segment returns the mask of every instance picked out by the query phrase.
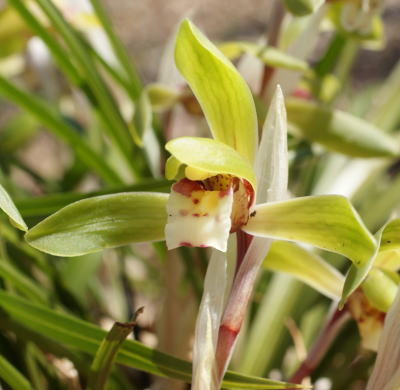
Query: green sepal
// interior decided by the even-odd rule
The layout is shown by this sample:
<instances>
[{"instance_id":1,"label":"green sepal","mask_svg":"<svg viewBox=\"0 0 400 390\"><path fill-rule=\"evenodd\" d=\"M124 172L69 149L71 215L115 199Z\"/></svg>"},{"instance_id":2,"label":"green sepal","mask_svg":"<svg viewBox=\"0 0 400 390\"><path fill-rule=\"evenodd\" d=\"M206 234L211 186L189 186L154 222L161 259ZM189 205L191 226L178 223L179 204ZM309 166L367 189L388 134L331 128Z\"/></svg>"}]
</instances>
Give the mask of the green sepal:
<instances>
[{"instance_id":1,"label":"green sepal","mask_svg":"<svg viewBox=\"0 0 400 390\"><path fill-rule=\"evenodd\" d=\"M167 219L166 206L169 194L156 193L120 193L111 195L100 196L82 200L68 205L39 223L26 233L25 238L30 245L41 251L58 256L77 256L136 242L155 241L164 240L164 229Z\"/></svg>"},{"instance_id":2,"label":"green sepal","mask_svg":"<svg viewBox=\"0 0 400 390\"><path fill-rule=\"evenodd\" d=\"M233 65L190 21L184 20L181 24L177 36L175 54L175 59L177 67L188 83L201 106L211 131L215 139L228 145L235 149L252 163L254 162L257 146L257 121L254 103L250 89Z\"/></svg>"}]
</instances>

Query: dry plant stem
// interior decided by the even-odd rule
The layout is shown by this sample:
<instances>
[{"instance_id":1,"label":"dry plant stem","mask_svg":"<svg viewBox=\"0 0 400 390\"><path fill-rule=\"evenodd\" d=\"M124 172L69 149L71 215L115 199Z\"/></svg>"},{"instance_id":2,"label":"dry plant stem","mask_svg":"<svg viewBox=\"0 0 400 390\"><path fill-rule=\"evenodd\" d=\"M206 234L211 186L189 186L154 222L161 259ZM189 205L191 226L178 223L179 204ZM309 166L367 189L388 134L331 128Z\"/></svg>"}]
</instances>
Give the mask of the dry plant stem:
<instances>
[{"instance_id":1,"label":"dry plant stem","mask_svg":"<svg viewBox=\"0 0 400 390\"><path fill-rule=\"evenodd\" d=\"M308 354L307 358L302 363L295 373L290 377L289 382L294 383L301 383L303 379L311 375L318 366L338 334L350 318L350 315L346 308L340 311L337 308L333 313L320 333Z\"/></svg>"},{"instance_id":2,"label":"dry plant stem","mask_svg":"<svg viewBox=\"0 0 400 390\"><path fill-rule=\"evenodd\" d=\"M279 35L285 12L282 2L279 0L274 2L269 22L270 26L267 33L267 42L268 46L277 47L279 39ZM274 72L274 68L270 66L265 65L262 79L259 94L262 98L268 84L271 79Z\"/></svg>"},{"instance_id":3,"label":"dry plant stem","mask_svg":"<svg viewBox=\"0 0 400 390\"><path fill-rule=\"evenodd\" d=\"M219 378L221 381L231 357L234 347L246 313L247 307L251 297L259 268L271 243L271 239L253 238L245 255L242 263L235 277L231 291L228 299L219 330L218 341L216 353L216 360L218 367Z\"/></svg>"}]
</instances>

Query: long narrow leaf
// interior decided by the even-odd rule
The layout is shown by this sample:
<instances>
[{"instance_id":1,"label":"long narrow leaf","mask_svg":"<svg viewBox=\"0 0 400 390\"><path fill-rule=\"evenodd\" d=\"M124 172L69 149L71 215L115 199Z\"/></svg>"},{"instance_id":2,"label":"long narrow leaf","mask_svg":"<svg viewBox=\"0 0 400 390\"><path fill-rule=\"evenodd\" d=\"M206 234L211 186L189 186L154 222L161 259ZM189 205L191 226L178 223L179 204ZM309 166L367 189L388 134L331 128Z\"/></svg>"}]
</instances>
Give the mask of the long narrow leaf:
<instances>
[{"instance_id":1,"label":"long narrow leaf","mask_svg":"<svg viewBox=\"0 0 400 390\"><path fill-rule=\"evenodd\" d=\"M124 192L155 191L153 192L170 192L171 182L167 180L147 180L137 184L126 186L111 187L98 191L86 193L59 193L37 197L23 198L14 200L19 211L25 218L32 217L45 217L76 201L101 195L112 194Z\"/></svg>"},{"instance_id":2,"label":"long narrow leaf","mask_svg":"<svg viewBox=\"0 0 400 390\"><path fill-rule=\"evenodd\" d=\"M51 131L57 136L66 142L71 146L78 156L86 165L90 167L106 181L112 183L120 183L121 181L117 175L106 163L103 156L100 156L91 149L78 134L75 129L66 122L57 111L54 110L43 101L35 96L18 88L2 77L0 75L0 95L12 101L25 110L29 112Z\"/></svg>"},{"instance_id":3,"label":"long narrow leaf","mask_svg":"<svg viewBox=\"0 0 400 390\"><path fill-rule=\"evenodd\" d=\"M6 292L0 290L0 306L17 322L40 335L69 347L94 355L107 332L91 324L76 318L50 310L42 306L34 304ZM117 357L117 362L158 376L178 379L190 382L191 378L191 366L189 362L181 360L145 346L135 341L127 340L123 345ZM236 373L228 372L223 383L224 387L230 388L263 389L278 389L303 388L308 386L295 385L267 379L243 375Z\"/></svg>"},{"instance_id":4,"label":"long narrow leaf","mask_svg":"<svg viewBox=\"0 0 400 390\"><path fill-rule=\"evenodd\" d=\"M49 19L52 25L64 40L65 44L73 55L94 95L99 106L98 112L105 125L104 129L110 138L124 157L133 174L137 176L137 170L132 158L132 145L128 128L122 117L110 92L100 75L92 58L90 52L87 51L78 36L76 31L68 24L60 12L50 0L37 0L37 3Z\"/></svg>"},{"instance_id":5,"label":"long narrow leaf","mask_svg":"<svg viewBox=\"0 0 400 390\"><path fill-rule=\"evenodd\" d=\"M14 390L33 390L33 388L26 378L15 368L2 356L0 356L0 377Z\"/></svg>"}]
</instances>

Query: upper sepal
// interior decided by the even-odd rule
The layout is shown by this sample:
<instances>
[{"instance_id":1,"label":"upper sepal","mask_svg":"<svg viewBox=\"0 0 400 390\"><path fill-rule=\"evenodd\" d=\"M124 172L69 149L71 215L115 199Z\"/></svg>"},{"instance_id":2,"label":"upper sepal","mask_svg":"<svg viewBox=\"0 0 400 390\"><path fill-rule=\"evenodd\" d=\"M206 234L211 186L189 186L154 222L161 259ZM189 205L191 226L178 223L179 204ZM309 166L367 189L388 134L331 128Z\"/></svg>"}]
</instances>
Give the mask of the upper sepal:
<instances>
[{"instance_id":1,"label":"upper sepal","mask_svg":"<svg viewBox=\"0 0 400 390\"><path fill-rule=\"evenodd\" d=\"M177 67L188 83L201 106L214 138L230 146L235 149L252 163L254 162L258 142L256 110L250 89L231 62L188 20L184 20L181 24L177 36L175 54L175 59Z\"/></svg>"}]
</instances>

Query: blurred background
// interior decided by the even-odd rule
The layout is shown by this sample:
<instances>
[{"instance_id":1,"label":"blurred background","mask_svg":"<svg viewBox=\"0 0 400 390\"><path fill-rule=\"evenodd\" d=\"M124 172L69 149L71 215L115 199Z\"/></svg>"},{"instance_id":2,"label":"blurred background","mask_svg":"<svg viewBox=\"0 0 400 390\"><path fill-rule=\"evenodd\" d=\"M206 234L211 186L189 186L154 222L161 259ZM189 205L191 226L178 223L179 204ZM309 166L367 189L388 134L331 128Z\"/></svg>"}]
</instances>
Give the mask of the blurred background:
<instances>
[{"instance_id":1,"label":"blurred background","mask_svg":"<svg viewBox=\"0 0 400 390\"><path fill-rule=\"evenodd\" d=\"M187 16L214 42L237 41L263 42L271 29L271 15L274 2L270 0L99 0L128 57L115 55L106 34L86 0L53 0L77 36L92 67L83 68L62 33L39 10L39 3L48 4L49 0L0 0L0 182L12 196L29 227L74 201L99 194L127 191L150 191L169 192L171 182L164 179L165 141L176 135L207 134L207 128L196 103L180 79L173 89L158 90L166 106L144 105L142 99L148 85L161 79L160 67L173 67L171 46L178 23ZM168 252L163 245L138 244L73 258L57 257L41 253L28 246L22 235L14 232L5 217L0 215L0 285L6 292L30 300L31 283L41 291L43 306L56 312L70 314L108 330L114 320L127 321L138 306L145 306L145 312L139 319L135 337L146 345L190 360L193 329L207 265L207 251L190 248ZM397 140L400 121L398 106L390 102L392 96L399 102L399 65L388 82L388 77L400 60L400 0L385 0L381 11L383 31L372 37L344 31L340 25L322 23L316 44L307 60L310 65L294 71L286 63L275 65L299 76L292 87L299 96L367 118ZM287 379L301 363L323 323L331 305L331 299L287 275L265 269L261 272L253 303L233 367L249 374ZM399 212L400 177L398 156L359 158L336 149L290 134L290 190L294 196L327 193L342 193L349 196L372 232L378 230L389 216ZM37 385L37 390L81 390L86 382L92 357L73 348L62 349L54 338L47 342L24 340L24 323L20 334L4 321L5 334L0 336L0 352ZM315 379L323 378L319 390L363 390L375 355L361 347L356 321L347 324L337 341L315 372ZM114 376L110 389L186 389L184 382L169 382L139 370L124 367ZM45 27L42 36L49 36L71 67L56 64L47 46L34 30L36 19ZM349 264L344 258L324 252L317 252L343 274ZM94 86L86 83L93 70L104 90L105 105L98 104L100 94L93 96ZM256 353L245 363L246 337L252 338ZM97 161L83 159L76 146L83 145L95 154ZM261 122L269 104L256 96L259 117ZM269 320L261 336L253 323ZM336 59L329 55L329 50L335 47L335 39L341 46ZM259 69L272 68L253 56ZM286 12L288 23L296 24L299 19ZM2 268L3 259L14 270L7 274ZM21 4L29 6L28 16L22 17ZM321 73L313 72L322 62L326 68ZM34 344L34 353L26 352L29 344ZM127 72L126 63L138 72ZM315 15L303 17L308 23ZM257 346L259 335L265 342ZM7 318L0 310L0 320ZM143 136L143 145L136 140ZM341 3L361 3L356 0Z\"/></svg>"}]
</instances>

